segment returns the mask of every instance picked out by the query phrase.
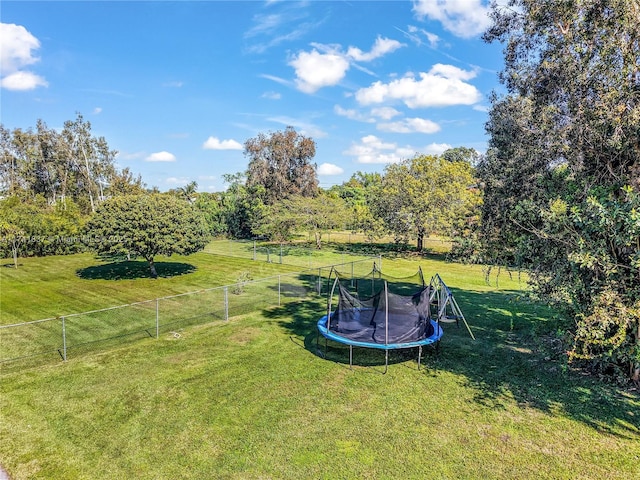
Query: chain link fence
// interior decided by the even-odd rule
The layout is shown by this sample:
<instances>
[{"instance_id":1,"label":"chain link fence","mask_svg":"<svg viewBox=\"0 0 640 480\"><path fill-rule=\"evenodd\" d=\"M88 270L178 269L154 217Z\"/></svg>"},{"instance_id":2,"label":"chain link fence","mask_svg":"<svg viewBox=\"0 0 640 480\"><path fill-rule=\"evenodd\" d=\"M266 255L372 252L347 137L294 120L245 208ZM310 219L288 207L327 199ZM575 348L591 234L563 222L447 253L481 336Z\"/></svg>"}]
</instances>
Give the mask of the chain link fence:
<instances>
[{"instance_id":1,"label":"chain link fence","mask_svg":"<svg viewBox=\"0 0 640 480\"><path fill-rule=\"evenodd\" d=\"M228 320L233 317L298 301L316 298L326 294L332 269L336 269L344 276L358 277L370 273L374 264L374 258L365 258L344 263L308 269L292 274L285 274L257 280L240 281L234 284L97 310L17 324L0 326L0 367L4 370L65 360L128 342L157 338L163 333L176 331L189 326ZM319 318L325 312L318 311Z\"/></svg>"},{"instance_id":2,"label":"chain link fence","mask_svg":"<svg viewBox=\"0 0 640 480\"><path fill-rule=\"evenodd\" d=\"M348 243L341 243L342 252L329 251L316 248L307 244L285 243L280 244L265 242L257 240L215 240L206 247L203 253L212 253L226 256L237 257L259 261L299 266L303 268L311 268L334 264L341 264L354 260L372 258L372 253L370 252L360 254L352 249ZM326 235L326 241L338 234Z\"/></svg>"}]
</instances>

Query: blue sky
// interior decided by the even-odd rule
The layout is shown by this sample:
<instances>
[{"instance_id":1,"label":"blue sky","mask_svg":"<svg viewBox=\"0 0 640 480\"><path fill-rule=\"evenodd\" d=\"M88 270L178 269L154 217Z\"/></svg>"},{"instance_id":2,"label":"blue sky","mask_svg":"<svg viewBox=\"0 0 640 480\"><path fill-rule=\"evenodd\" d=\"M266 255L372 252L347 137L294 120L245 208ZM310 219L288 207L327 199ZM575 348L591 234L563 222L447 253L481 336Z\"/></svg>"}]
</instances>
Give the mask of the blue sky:
<instances>
[{"instance_id":1,"label":"blue sky","mask_svg":"<svg viewBox=\"0 0 640 480\"><path fill-rule=\"evenodd\" d=\"M501 89L496 76L502 65L501 45L486 45L479 37L488 24L487 0L351 1L306 1L58 2L2 1L1 14L0 120L6 128L30 128L40 119L56 130L79 112L92 124L93 135L105 137L110 147L118 151L117 164L141 175L147 186L167 190L196 180L200 191L224 191L223 175L245 171L248 163L241 146L249 138L290 127L316 140L316 162L322 188L347 181L355 171L383 172L386 165L422 153L440 153L448 147L465 146L485 151L487 138L484 130L491 91Z\"/></svg>"}]
</instances>

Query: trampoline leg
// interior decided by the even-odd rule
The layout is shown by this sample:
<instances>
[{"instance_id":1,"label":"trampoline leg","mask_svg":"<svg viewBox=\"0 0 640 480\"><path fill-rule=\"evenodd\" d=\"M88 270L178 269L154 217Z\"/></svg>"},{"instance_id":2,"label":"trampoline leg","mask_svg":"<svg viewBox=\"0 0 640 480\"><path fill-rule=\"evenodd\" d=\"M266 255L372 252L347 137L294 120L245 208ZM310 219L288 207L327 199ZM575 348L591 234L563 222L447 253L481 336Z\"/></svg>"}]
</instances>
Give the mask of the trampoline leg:
<instances>
[{"instance_id":1,"label":"trampoline leg","mask_svg":"<svg viewBox=\"0 0 640 480\"><path fill-rule=\"evenodd\" d=\"M385 369L383 373L384 374L386 374L388 370L388 359L389 351L387 350L385 350Z\"/></svg>"},{"instance_id":2,"label":"trampoline leg","mask_svg":"<svg viewBox=\"0 0 640 480\"><path fill-rule=\"evenodd\" d=\"M418 349L418 370L420 370L421 364L422 346L419 346Z\"/></svg>"},{"instance_id":3,"label":"trampoline leg","mask_svg":"<svg viewBox=\"0 0 640 480\"><path fill-rule=\"evenodd\" d=\"M350 369L352 369L352 353L353 347L351 344L349 347L349 357L350 365Z\"/></svg>"}]
</instances>

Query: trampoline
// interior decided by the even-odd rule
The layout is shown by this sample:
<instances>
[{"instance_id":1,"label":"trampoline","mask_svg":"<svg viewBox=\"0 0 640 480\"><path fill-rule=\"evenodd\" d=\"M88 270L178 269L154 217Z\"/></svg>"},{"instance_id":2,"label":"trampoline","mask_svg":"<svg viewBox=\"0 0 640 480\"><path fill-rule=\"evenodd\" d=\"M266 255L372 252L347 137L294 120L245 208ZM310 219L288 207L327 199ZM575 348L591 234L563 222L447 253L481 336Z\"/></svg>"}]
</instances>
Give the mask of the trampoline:
<instances>
[{"instance_id":1,"label":"trampoline","mask_svg":"<svg viewBox=\"0 0 640 480\"><path fill-rule=\"evenodd\" d=\"M417 364L419 370L423 346L434 344L437 346L444 333L439 321L457 321L464 318L453 298L452 294L438 275L434 276L428 286L425 284L421 269L413 277L395 278L383 275L375 266L369 278L351 279L341 278L339 273L335 271L335 279L328 296L327 313L317 321L318 335L325 337L325 358L328 339L349 346L349 364L351 369L353 364L353 347L371 348L385 351L385 374L388 369L389 350L418 348ZM332 312L332 300L337 290L338 300L336 310ZM362 296L364 290L365 295L373 291L372 295Z\"/></svg>"}]
</instances>

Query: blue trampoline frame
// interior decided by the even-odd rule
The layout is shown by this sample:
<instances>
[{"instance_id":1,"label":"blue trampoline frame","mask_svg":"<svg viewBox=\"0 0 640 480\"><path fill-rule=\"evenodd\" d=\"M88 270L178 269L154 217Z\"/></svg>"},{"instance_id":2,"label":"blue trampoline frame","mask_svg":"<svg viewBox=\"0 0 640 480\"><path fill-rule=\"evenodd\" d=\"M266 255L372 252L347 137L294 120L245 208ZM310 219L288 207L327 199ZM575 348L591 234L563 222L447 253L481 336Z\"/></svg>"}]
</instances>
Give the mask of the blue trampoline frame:
<instances>
[{"instance_id":1,"label":"blue trampoline frame","mask_svg":"<svg viewBox=\"0 0 640 480\"><path fill-rule=\"evenodd\" d=\"M439 342L443 334L443 330L438 321L430 320L434 333L430 336L418 341L402 343L390 343L386 344L370 342L355 341L328 330L328 315L325 315L317 321L318 332L325 338L349 346L349 364L351 369L353 364L353 347L359 347L385 350L385 367L384 374L388 369L388 351L407 348L418 348L418 369L420 369L423 346L433 344Z\"/></svg>"}]
</instances>

